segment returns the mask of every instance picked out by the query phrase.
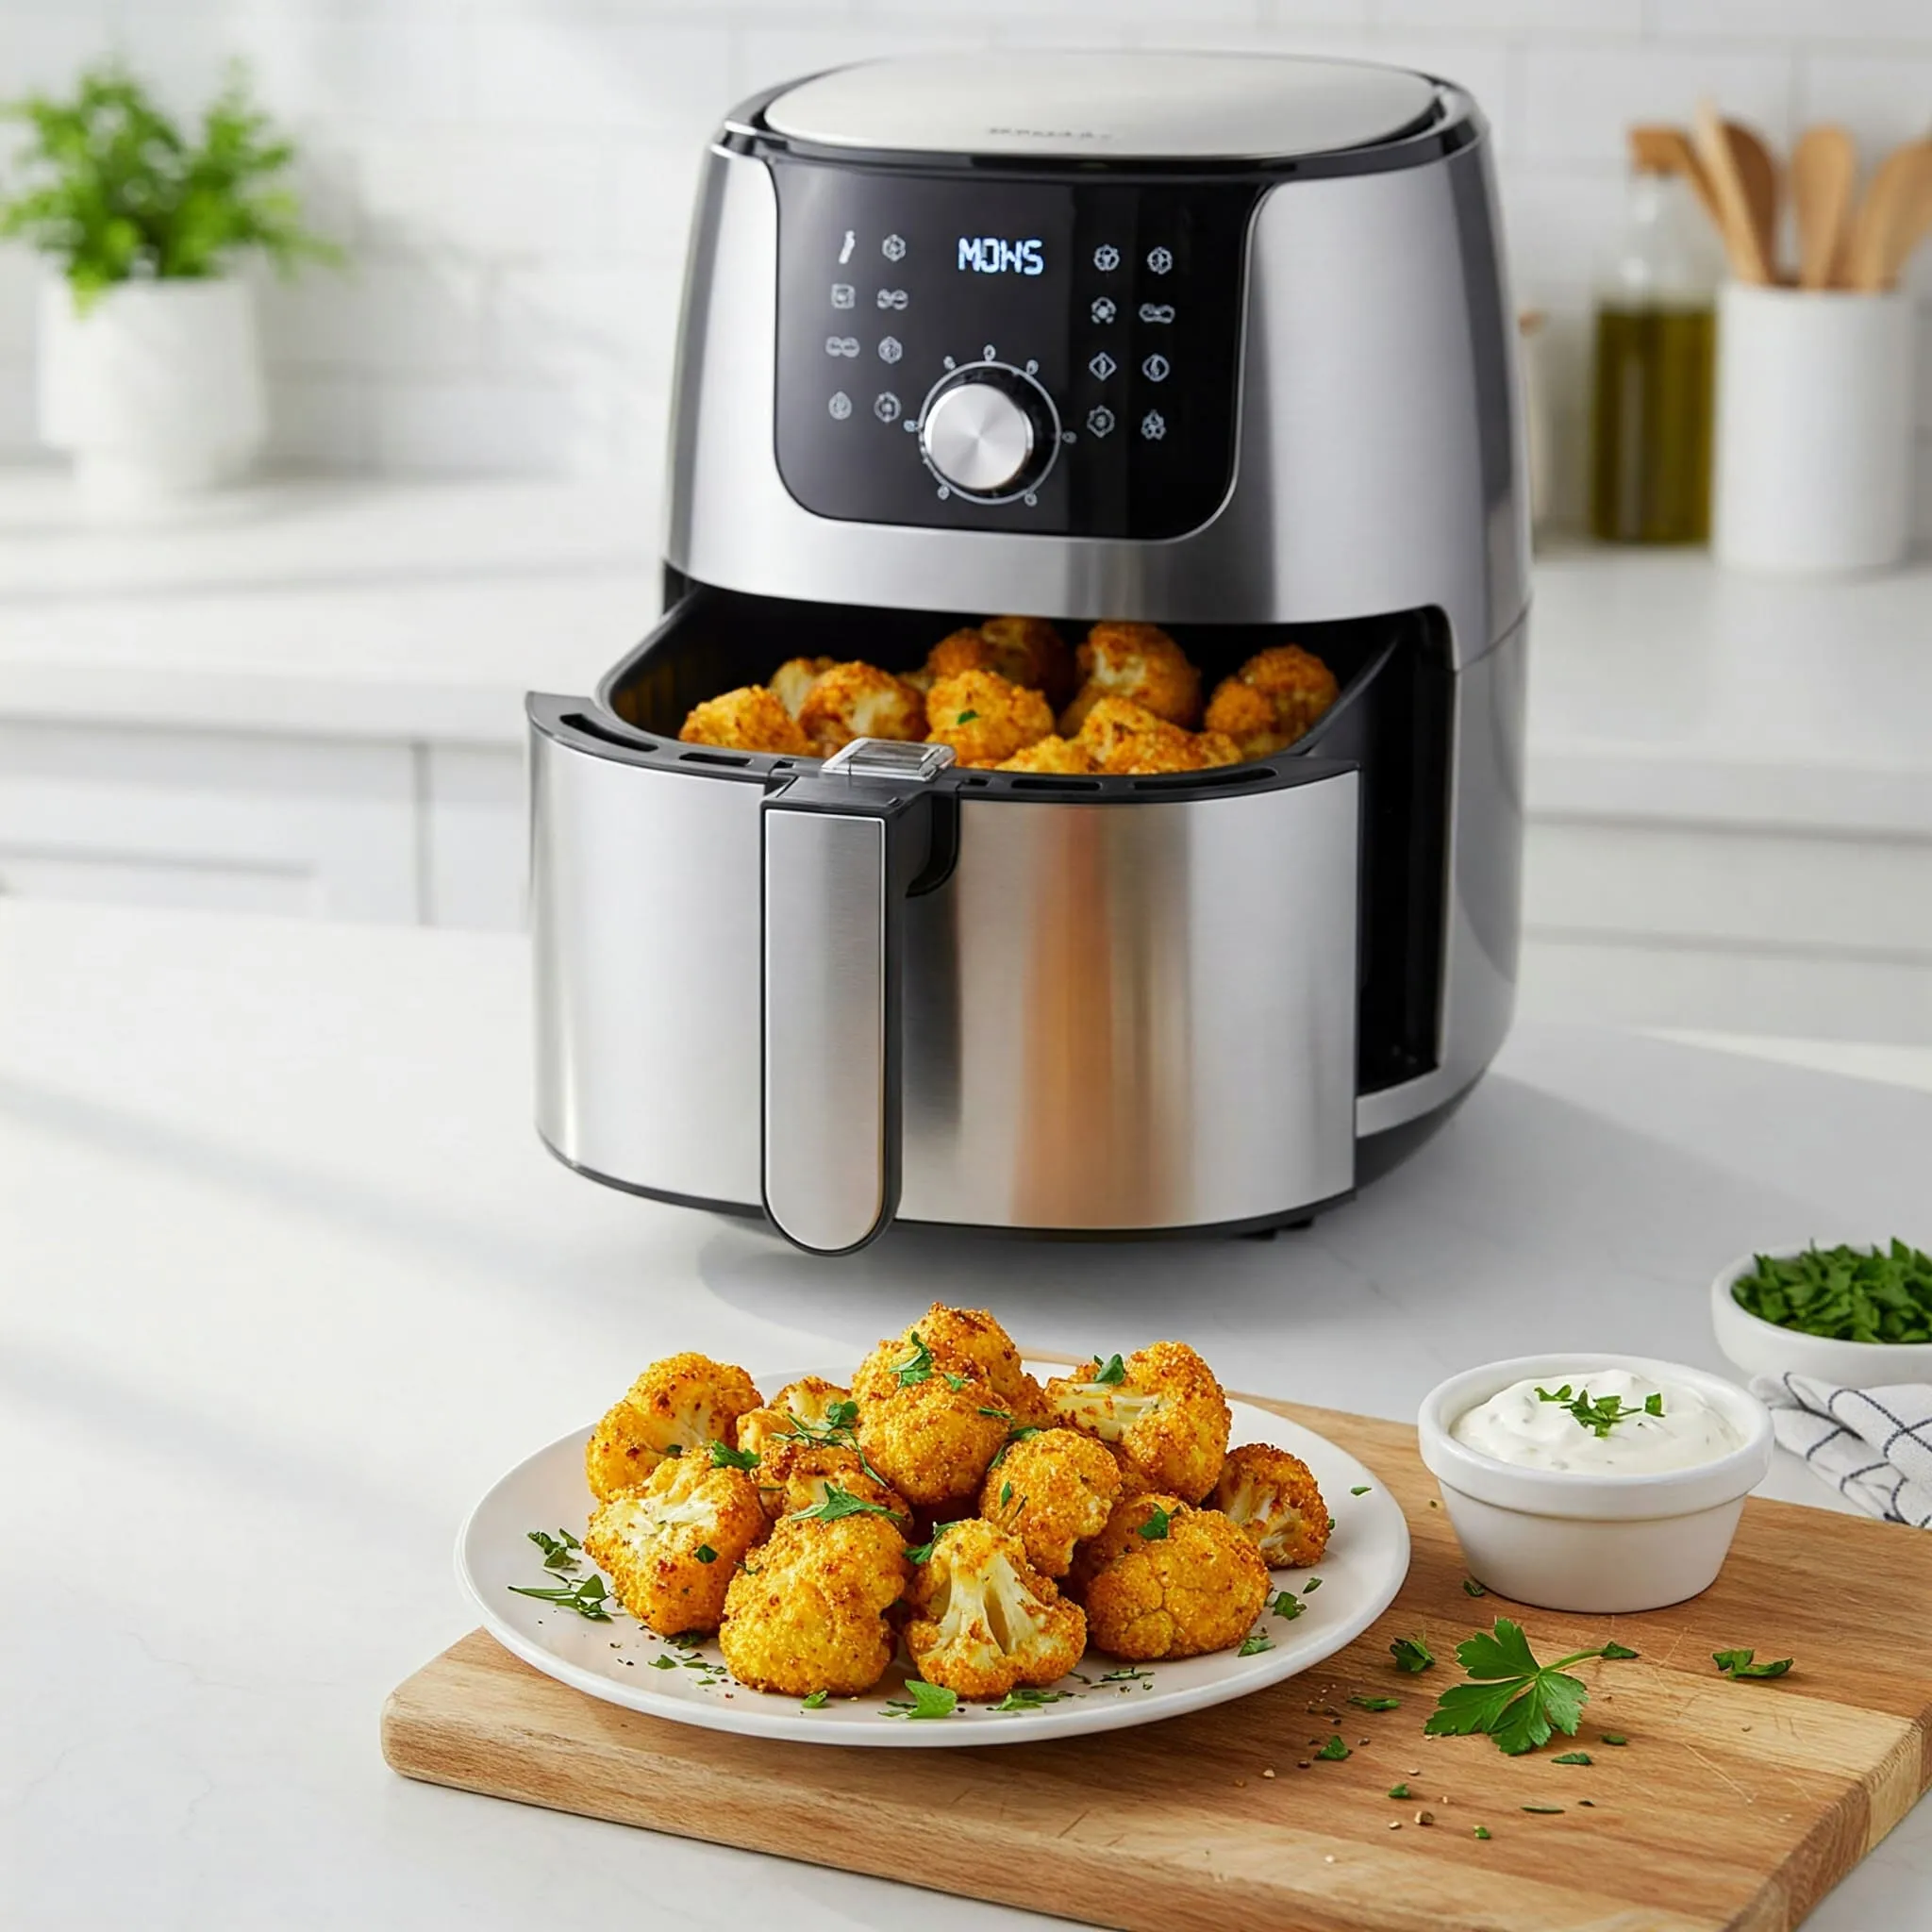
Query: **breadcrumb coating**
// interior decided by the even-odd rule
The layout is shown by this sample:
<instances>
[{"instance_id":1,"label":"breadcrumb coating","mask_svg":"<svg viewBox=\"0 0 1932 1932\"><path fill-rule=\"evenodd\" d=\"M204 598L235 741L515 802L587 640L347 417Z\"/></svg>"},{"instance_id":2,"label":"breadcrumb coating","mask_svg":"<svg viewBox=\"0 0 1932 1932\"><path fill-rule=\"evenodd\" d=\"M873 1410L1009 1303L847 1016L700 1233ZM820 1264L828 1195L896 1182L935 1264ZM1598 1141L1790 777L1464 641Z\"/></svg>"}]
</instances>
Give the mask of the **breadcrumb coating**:
<instances>
[{"instance_id":1,"label":"breadcrumb coating","mask_svg":"<svg viewBox=\"0 0 1932 1932\"><path fill-rule=\"evenodd\" d=\"M1244 1444L1230 1451L1208 1501L1246 1531L1270 1567L1308 1567L1320 1561L1325 1550L1329 1532L1329 1513L1314 1475L1305 1461L1289 1452L1270 1445Z\"/></svg>"},{"instance_id":2,"label":"breadcrumb coating","mask_svg":"<svg viewBox=\"0 0 1932 1932\"><path fill-rule=\"evenodd\" d=\"M761 1406L761 1397L744 1370L688 1351L651 1364L596 1425L586 1446L586 1474L592 1494L601 1501L627 1488L643 1483L670 1453L707 1447L714 1440L731 1442L739 1417Z\"/></svg>"},{"instance_id":3,"label":"breadcrumb coating","mask_svg":"<svg viewBox=\"0 0 1932 1932\"><path fill-rule=\"evenodd\" d=\"M905 681L875 666L857 661L835 664L815 679L799 710L797 722L817 756L829 757L858 737L922 741L927 728L924 697Z\"/></svg>"},{"instance_id":4,"label":"breadcrumb coating","mask_svg":"<svg viewBox=\"0 0 1932 1932\"><path fill-rule=\"evenodd\" d=\"M1246 1531L1218 1511L1197 1508L1173 1494L1146 1493L1121 1500L1100 1535L1079 1546L1069 1585L1085 1605L1090 1642L1112 1656L1137 1662L1185 1657L1238 1645L1266 1602L1271 1584L1268 1568Z\"/></svg>"},{"instance_id":5,"label":"breadcrumb coating","mask_svg":"<svg viewBox=\"0 0 1932 1932\"><path fill-rule=\"evenodd\" d=\"M824 1502L834 1487L901 1516L908 1530L912 1526L912 1512L907 1501L875 1478L856 1448L847 1445L816 1443L803 1438L777 1441L762 1459L755 1476L768 1517L785 1517L814 1508Z\"/></svg>"},{"instance_id":6,"label":"breadcrumb coating","mask_svg":"<svg viewBox=\"0 0 1932 1932\"><path fill-rule=\"evenodd\" d=\"M925 698L928 741L951 745L959 765L992 768L1053 731L1053 709L1040 691L1024 689L990 671L971 670L937 679Z\"/></svg>"},{"instance_id":7,"label":"breadcrumb coating","mask_svg":"<svg viewBox=\"0 0 1932 1932\"><path fill-rule=\"evenodd\" d=\"M899 1600L911 1573L902 1529L890 1519L860 1513L833 1521L795 1516L781 1519L729 1583L719 1637L724 1658L733 1676L755 1689L804 1697L821 1690L837 1696L864 1693L878 1682L891 1661L896 1641L885 1613Z\"/></svg>"},{"instance_id":8,"label":"breadcrumb coating","mask_svg":"<svg viewBox=\"0 0 1932 1932\"><path fill-rule=\"evenodd\" d=\"M1071 1568L1076 1543L1100 1534L1123 1488L1120 1470L1106 1443L1071 1429L1055 1427L1008 1444L989 1470L980 1493L980 1514L986 1521L1020 1539L1029 1561L1044 1574L1063 1578Z\"/></svg>"},{"instance_id":9,"label":"breadcrumb coating","mask_svg":"<svg viewBox=\"0 0 1932 1932\"><path fill-rule=\"evenodd\" d=\"M1055 1582L1030 1565L1021 1541L982 1520L954 1522L934 1536L926 1560L917 1565L907 1599L912 1614L904 1630L908 1648L924 1680L970 1699L1000 1699L1020 1685L1043 1689L1077 1666L1086 1645L1086 1618L1076 1604L1062 1598Z\"/></svg>"},{"instance_id":10,"label":"breadcrumb coating","mask_svg":"<svg viewBox=\"0 0 1932 1932\"><path fill-rule=\"evenodd\" d=\"M837 660L827 657L793 658L778 667L769 680L769 688L795 720L813 685L820 676L833 668Z\"/></svg>"},{"instance_id":11,"label":"breadcrumb coating","mask_svg":"<svg viewBox=\"0 0 1932 1932\"><path fill-rule=\"evenodd\" d=\"M1104 622L1093 625L1076 655L1084 682L1059 721L1062 735L1074 736L1096 703L1108 696L1131 699L1174 724L1191 728L1201 718L1200 674L1171 637L1158 626L1143 623Z\"/></svg>"},{"instance_id":12,"label":"breadcrumb coating","mask_svg":"<svg viewBox=\"0 0 1932 1932\"><path fill-rule=\"evenodd\" d=\"M1100 765L1082 741L1050 734L1002 762L996 769L1008 772L1068 774L1092 774L1100 772Z\"/></svg>"},{"instance_id":13,"label":"breadcrumb coating","mask_svg":"<svg viewBox=\"0 0 1932 1932\"><path fill-rule=\"evenodd\" d=\"M762 1456L769 1438L775 1434L796 1436L792 1424L797 1418L817 1425L824 1425L835 1404L851 1400L851 1391L818 1376L808 1376L783 1387L768 1405L747 1412L737 1420L733 1440L736 1447Z\"/></svg>"},{"instance_id":14,"label":"breadcrumb coating","mask_svg":"<svg viewBox=\"0 0 1932 1932\"><path fill-rule=\"evenodd\" d=\"M899 1341L881 1342L853 1378L858 1406L858 1447L886 1482L915 1505L929 1508L975 1492L992 1457L1008 1438L1008 1413L990 1379L970 1358Z\"/></svg>"},{"instance_id":15,"label":"breadcrumb coating","mask_svg":"<svg viewBox=\"0 0 1932 1932\"><path fill-rule=\"evenodd\" d=\"M935 1302L921 1319L908 1326L899 1339L903 1351L911 1351L921 1338L935 1354L964 1357L991 1383L999 1401L1017 1425L1040 1425L1051 1420L1041 1383L1024 1370L1020 1353L1008 1333L989 1310L956 1307Z\"/></svg>"},{"instance_id":16,"label":"breadcrumb coating","mask_svg":"<svg viewBox=\"0 0 1932 1932\"><path fill-rule=\"evenodd\" d=\"M1198 1352L1179 1341L1160 1341L1126 1357L1119 1381L1102 1381L1103 1365L1096 1359L1068 1377L1052 1379L1045 1390L1049 1406L1065 1424L1108 1443L1121 1468L1124 1492L1168 1491L1196 1505L1213 1489L1225 1457L1232 1417L1221 1385Z\"/></svg>"},{"instance_id":17,"label":"breadcrumb coating","mask_svg":"<svg viewBox=\"0 0 1932 1932\"><path fill-rule=\"evenodd\" d=\"M681 741L743 751L766 752L802 757L812 755L804 732L777 696L764 686L749 686L731 691L693 707L678 733Z\"/></svg>"},{"instance_id":18,"label":"breadcrumb coating","mask_svg":"<svg viewBox=\"0 0 1932 1932\"><path fill-rule=\"evenodd\" d=\"M1336 675L1321 658L1294 644L1273 646L1249 658L1234 675L1218 686L1207 710L1208 728L1225 733L1238 743L1244 758L1262 758L1296 742L1328 710L1340 693Z\"/></svg>"},{"instance_id":19,"label":"breadcrumb coating","mask_svg":"<svg viewBox=\"0 0 1932 1932\"><path fill-rule=\"evenodd\" d=\"M1043 619L1017 616L998 616L949 634L931 649L925 661L925 670L934 680L970 670L991 671L1017 685L1043 691L1050 703L1063 702L1077 682L1074 655L1054 625Z\"/></svg>"},{"instance_id":20,"label":"breadcrumb coating","mask_svg":"<svg viewBox=\"0 0 1932 1932\"><path fill-rule=\"evenodd\" d=\"M695 1450L659 1465L642 1485L607 1499L591 1517L584 1540L584 1551L608 1574L625 1611L661 1635L717 1628L736 1566L769 1525L754 1478L737 1468L713 1466L708 1454Z\"/></svg>"}]
</instances>

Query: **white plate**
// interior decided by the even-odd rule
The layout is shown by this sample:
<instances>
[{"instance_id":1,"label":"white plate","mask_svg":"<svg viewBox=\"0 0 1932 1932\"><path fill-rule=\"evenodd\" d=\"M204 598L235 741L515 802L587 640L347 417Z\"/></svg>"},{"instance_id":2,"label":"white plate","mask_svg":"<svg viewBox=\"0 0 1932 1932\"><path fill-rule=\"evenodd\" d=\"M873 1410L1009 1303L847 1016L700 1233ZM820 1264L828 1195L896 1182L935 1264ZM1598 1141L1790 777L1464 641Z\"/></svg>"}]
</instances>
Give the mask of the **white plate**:
<instances>
[{"instance_id":1,"label":"white plate","mask_svg":"<svg viewBox=\"0 0 1932 1932\"><path fill-rule=\"evenodd\" d=\"M1090 1683L1068 1677L1057 1688L1075 1694L1036 1709L1004 1712L961 1702L948 1719L908 1721L891 1712L888 1699L904 1699L905 1672L896 1663L872 1693L807 1711L797 1698L756 1691L724 1676L715 1639L691 1650L675 1646L636 1624L610 1601L611 1622L602 1624L513 1591L511 1585L555 1585L527 1532L582 1531L592 1505L582 1467L588 1429L564 1437L514 1468L482 1498L460 1531L456 1554L458 1577L494 1639L536 1669L593 1696L652 1715L711 1728L798 1741L891 1747L1005 1744L1144 1724L1228 1701L1296 1674L1329 1657L1367 1628L1393 1600L1407 1574L1410 1543L1402 1511L1370 1470L1323 1437L1254 1407L1234 1402L1231 1443L1272 1441L1307 1462L1337 1522L1325 1557L1310 1571L1274 1571L1274 1589L1291 1589L1306 1607L1292 1621L1265 1609L1257 1625L1274 1647L1244 1657L1231 1651L1145 1666L1133 1677L1106 1683L1106 1674L1133 1668L1091 1651L1079 1668ZM776 1388L798 1377L788 1374L760 1385ZM1057 1365L1027 1364L1037 1373L1063 1373Z\"/></svg>"}]
</instances>

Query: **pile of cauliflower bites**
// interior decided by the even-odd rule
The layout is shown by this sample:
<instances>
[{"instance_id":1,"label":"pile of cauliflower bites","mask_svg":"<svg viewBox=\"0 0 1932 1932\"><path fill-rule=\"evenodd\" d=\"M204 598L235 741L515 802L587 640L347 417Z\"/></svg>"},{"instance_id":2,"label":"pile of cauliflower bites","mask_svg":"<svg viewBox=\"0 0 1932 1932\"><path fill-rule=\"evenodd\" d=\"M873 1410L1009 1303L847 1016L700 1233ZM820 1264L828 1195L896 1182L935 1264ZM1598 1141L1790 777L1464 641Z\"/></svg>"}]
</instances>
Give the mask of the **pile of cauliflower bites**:
<instances>
[{"instance_id":1,"label":"pile of cauliflower bites","mask_svg":"<svg viewBox=\"0 0 1932 1932\"><path fill-rule=\"evenodd\" d=\"M597 1425L586 1448L587 1479L597 1501L583 1544L633 1618L664 1636L716 1632L730 1674L758 1690L795 1695L865 1693L887 1673L901 1639L917 1674L967 1699L1002 1699L1019 1687L1045 1688L1074 1669L1088 1646L1134 1663L1182 1657L1239 1645L1268 1599L1271 1567L1307 1567L1323 1556L1330 1517L1307 1466L1285 1450L1257 1444L1227 1450L1231 1415L1220 1382L1191 1347L1167 1341L1041 1384L1024 1371L1013 1341L990 1313L935 1305L918 1324L871 1351L846 1388L808 1376L765 1402L743 1370L687 1353L652 1364Z\"/></svg>"}]
</instances>

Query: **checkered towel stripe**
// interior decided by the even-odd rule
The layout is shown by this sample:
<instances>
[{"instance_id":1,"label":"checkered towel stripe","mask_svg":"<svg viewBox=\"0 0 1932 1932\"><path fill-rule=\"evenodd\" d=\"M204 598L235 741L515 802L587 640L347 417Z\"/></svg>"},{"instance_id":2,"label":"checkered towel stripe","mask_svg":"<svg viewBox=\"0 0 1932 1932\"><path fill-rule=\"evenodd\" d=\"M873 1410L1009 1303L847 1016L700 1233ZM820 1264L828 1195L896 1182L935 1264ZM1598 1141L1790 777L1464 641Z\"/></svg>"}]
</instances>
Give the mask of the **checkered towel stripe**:
<instances>
[{"instance_id":1,"label":"checkered towel stripe","mask_svg":"<svg viewBox=\"0 0 1932 1932\"><path fill-rule=\"evenodd\" d=\"M1860 1390L1839 1387L1790 1373L1754 1380L1753 1390L1771 1407L1778 1441L1869 1515L1923 1528L1932 1528L1932 1386L1912 1384Z\"/></svg>"}]
</instances>

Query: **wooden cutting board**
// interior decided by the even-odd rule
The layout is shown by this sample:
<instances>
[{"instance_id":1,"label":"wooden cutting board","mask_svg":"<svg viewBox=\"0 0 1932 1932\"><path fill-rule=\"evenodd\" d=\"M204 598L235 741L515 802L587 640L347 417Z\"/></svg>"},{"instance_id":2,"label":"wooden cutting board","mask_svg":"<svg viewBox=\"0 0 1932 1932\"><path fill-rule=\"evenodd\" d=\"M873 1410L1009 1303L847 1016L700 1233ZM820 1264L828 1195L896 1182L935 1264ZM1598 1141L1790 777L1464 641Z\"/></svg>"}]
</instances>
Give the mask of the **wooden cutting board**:
<instances>
[{"instance_id":1,"label":"wooden cutting board","mask_svg":"<svg viewBox=\"0 0 1932 1932\"><path fill-rule=\"evenodd\" d=\"M1463 1560L1407 1426L1249 1397L1329 1437L1370 1465L1405 1507L1415 1544L1411 1573L1395 1605L1362 1639L1313 1672L1229 1704L1160 1724L1053 1743L921 1752L854 1750L737 1738L623 1710L554 1683L475 1631L395 1690L382 1713L384 1756L403 1774L505 1798L744 1847L1141 1932L1317 1929L1321 1932L1779 1932L1797 1924L1932 1785L1932 1535L1829 1512L1752 1500L1719 1582L1689 1605L1615 1620L1545 1612L1465 1594ZM1542 1659L1617 1638L1642 1652L1639 1661L1581 1666L1592 1692L1577 1740L1591 1766L1556 1766L1556 1750L1507 1759L1487 1738L1426 1740L1420 1728L1437 1692L1458 1677L1452 1646L1498 1612L1518 1614ZM1797 1661L1783 1680L1734 1683L1716 1674L1709 1653L1736 1645ZM1390 1640L1424 1632L1441 1662L1420 1678L1396 1674ZM1297 1768L1337 1728L1353 1755ZM1353 1694L1400 1696L1399 1711L1369 1714L1342 1701Z\"/></svg>"}]
</instances>

